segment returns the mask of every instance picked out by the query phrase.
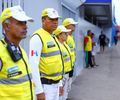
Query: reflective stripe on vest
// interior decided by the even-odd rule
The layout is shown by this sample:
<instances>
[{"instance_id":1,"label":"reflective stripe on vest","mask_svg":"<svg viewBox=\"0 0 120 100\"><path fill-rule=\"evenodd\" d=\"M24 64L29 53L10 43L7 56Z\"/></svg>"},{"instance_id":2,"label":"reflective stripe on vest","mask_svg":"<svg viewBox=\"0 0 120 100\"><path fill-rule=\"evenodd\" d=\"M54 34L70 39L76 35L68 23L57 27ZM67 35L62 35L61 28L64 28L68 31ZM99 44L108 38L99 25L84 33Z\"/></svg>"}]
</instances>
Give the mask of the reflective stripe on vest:
<instances>
[{"instance_id":1,"label":"reflective stripe on vest","mask_svg":"<svg viewBox=\"0 0 120 100\"><path fill-rule=\"evenodd\" d=\"M70 61L70 57L66 58L65 57L64 62Z\"/></svg>"},{"instance_id":2,"label":"reflective stripe on vest","mask_svg":"<svg viewBox=\"0 0 120 100\"><path fill-rule=\"evenodd\" d=\"M0 84L19 84L25 82L29 80L28 75L26 75L19 78L15 79L10 79L0 78ZM30 78L32 78L32 74L28 74L30 75Z\"/></svg>"},{"instance_id":3,"label":"reflective stripe on vest","mask_svg":"<svg viewBox=\"0 0 120 100\"><path fill-rule=\"evenodd\" d=\"M60 51L53 51L55 52L45 53L41 53L41 57L47 57L56 55L60 54Z\"/></svg>"},{"instance_id":4,"label":"reflective stripe on vest","mask_svg":"<svg viewBox=\"0 0 120 100\"><path fill-rule=\"evenodd\" d=\"M43 76L48 76L52 77L55 76L59 76L63 74L63 70L62 72L60 72L48 75L44 73L40 72L40 75Z\"/></svg>"}]
</instances>

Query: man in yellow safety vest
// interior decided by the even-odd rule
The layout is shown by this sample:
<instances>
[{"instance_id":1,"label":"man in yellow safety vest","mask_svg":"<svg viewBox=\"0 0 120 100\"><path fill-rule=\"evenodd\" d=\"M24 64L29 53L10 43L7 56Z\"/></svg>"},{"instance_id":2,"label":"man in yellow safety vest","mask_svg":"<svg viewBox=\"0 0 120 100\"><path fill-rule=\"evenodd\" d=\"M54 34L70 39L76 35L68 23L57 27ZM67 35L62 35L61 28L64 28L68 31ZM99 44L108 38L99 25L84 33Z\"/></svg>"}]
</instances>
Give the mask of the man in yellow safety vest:
<instances>
[{"instance_id":1,"label":"man in yellow safety vest","mask_svg":"<svg viewBox=\"0 0 120 100\"><path fill-rule=\"evenodd\" d=\"M4 9L4 10L0 16L0 23L2 24L4 31L4 39L3 37L0 41L0 100L35 100L34 97L34 89L31 75L31 71L30 67L28 63L28 59L26 54L24 50L19 46L20 41L25 38L26 38L27 34L27 21L33 21L33 19L27 16L20 6L16 6L12 7Z\"/></svg>"}]
</instances>

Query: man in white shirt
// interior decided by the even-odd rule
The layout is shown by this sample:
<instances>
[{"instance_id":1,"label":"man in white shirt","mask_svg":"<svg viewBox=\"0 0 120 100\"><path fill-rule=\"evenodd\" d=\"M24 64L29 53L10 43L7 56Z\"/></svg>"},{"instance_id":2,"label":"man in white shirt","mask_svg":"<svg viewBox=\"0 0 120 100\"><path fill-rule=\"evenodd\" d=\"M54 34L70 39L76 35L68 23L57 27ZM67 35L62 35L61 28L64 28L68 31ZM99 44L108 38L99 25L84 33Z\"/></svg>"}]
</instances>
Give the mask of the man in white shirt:
<instances>
[{"instance_id":1,"label":"man in white shirt","mask_svg":"<svg viewBox=\"0 0 120 100\"><path fill-rule=\"evenodd\" d=\"M66 44L65 40L66 41L68 34L68 32L72 31L70 29L66 29L65 26L62 25L58 26L58 27L54 32L54 33L56 36L61 45L60 45L63 56L62 54L63 58L64 64L64 76L62 81L63 85L63 86L59 88L63 88L64 91L62 95L60 95L60 100L66 100L68 97L68 87L69 83L68 85L69 79L69 73L70 73L72 69L72 65L71 52L70 47Z\"/></svg>"},{"instance_id":2,"label":"man in white shirt","mask_svg":"<svg viewBox=\"0 0 120 100\"><path fill-rule=\"evenodd\" d=\"M76 26L76 25L79 23L73 20L75 19L71 18L68 18L64 19L64 20L62 24L68 29L72 29L71 30L68 34L68 36L66 42L70 48L71 50L72 64L73 62L72 67L72 69L69 73L69 78L70 76L69 82L69 86L67 87L69 87L68 91L72 90L71 89L72 79L74 71L74 67L76 59L76 52L75 48L76 48L75 42L73 36L74 35L72 35L75 30Z\"/></svg>"},{"instance_id":3,"label":"man in white shirt","mask_svg":"<svg viewBox=\"0 0 120 100\"><path fill-rule=\"evenodd\" d=\"M42 28L41 28L34 32L31 38L30 43L29 61L29 62L32 67L33 80L35 83L35 93L37 97L37 100L59 100L59 85L61 84L60 81L62 79L63 75L63 65L61 52L59 46L59 44L55 41L53 33L53 31L57 28L58 24L58 20L59 16L56 10L52 8L48 8L43 10L41 15L42 17Z\"/></svg>"}]
</instances>

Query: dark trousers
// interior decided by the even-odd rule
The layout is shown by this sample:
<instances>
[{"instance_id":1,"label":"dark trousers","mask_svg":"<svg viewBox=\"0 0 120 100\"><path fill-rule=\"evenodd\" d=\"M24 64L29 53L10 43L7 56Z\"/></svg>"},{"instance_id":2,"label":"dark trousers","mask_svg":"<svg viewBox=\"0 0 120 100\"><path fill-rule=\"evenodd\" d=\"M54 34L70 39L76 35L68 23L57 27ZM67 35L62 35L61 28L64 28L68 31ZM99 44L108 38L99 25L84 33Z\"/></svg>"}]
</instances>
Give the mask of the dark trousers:
<instances>
[{"instance_id":1,"label":"dark trousers","mask_svg":"<svg viewBox=\"0 0 120 100\"><path fill-rule=\"evenodd\" d=\"M105 42L100 42L100 51L103 52L104 52L106 44Z\"/></svg>"},{"instance_id":2,"label":"dark trousers","mask_svg":"<svg viewBox=\"0 0 120 100\"><path fill-rule=\"evenodd\" d=\"M86 51L86 55L85 59L86 63L86 67L89 67L90 64L90 67L93 67L92 60L92 55L91 51Z\"/></svg>"}]
</instances>

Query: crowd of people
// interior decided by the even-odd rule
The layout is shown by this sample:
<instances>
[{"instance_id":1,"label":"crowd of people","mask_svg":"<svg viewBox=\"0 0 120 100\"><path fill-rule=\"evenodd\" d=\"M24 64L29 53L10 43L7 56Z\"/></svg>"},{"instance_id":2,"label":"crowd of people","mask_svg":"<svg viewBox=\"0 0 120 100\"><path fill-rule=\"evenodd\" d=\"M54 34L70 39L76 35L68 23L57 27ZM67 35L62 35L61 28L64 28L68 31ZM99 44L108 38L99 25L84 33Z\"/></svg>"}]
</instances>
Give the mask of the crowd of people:
<instances>
[{"instance_id":1,"label":"crowd of people","mask_svg":"<svg viewBox=\"0 0 120 100\"><path fill-rule=\"evenodd\" d=\"M102 30L101 33L102 34L100 34L98 39L96 39L95 34L90 31L92 30L88 30L87 33L87 34L84 38L84 44L85 58L86 68L90 68L88 67L94 68L96 66L100 66L96 64L96 62L95 57L96 53L104 53L105 49L105 47L108 47L109 45L109 39L103 32Z\"/></svg>"},{"instance_id":2,"label":"crowd of people","mask_svg":"<svg viewBox=\"0 0 120 100\"><path fill-rule=\"evenodd\" d=\"M72 34L75 30L75 26L79 23L73 20L75 19L71 18L68 18L64 19L62 25L58 26L58 20L60 17L58 13L55 9L51 8L47 8L42 11L41 16L42 23L42 27L35 31L32 35L30 41L29 56L29 60L24 50L20 45L20 41L25 38L26 38L27 34L27 21L33 22L34 20L30 17L26 15L26 14L20 6L15 6L13 7L5 8L1 14L0 17L0 23L2 24L4 32L3 34L4 36L0 41L0 47L1 45L0 54L0 100L67 100L69 91L70 91L71 87L74 69L74 66L76 57L75 48L75 43Z\"/></svg>"},{"instance_id":3,"label":"crowd of people","mask_svg":"<svg viewBox=\"0 0 120 100\"><path fill-rule=\"evenodd\" d=\"M0 54L0 100L67 100L69 92L71 89L72 82L73 78L74 67L76 59L76 52L75 47L76 49L75 42L73 37L73 33L75 30L76 26L78 23L72 18L67 18L63 20L62 25L58 26L59 22L58 21L60 17L58 13L55 9L51 8L47 8L42 11L41 16L42 23L42 27L33 32L30 39L29 48L29 60L28 58L25 51L24 50L20 45L21 40L27 37L27 23L28 21L33 22L34 20L30 17L26 15L26 14L20 6L16 6L8 8L4 9L0 16L0 22L2 25L4 31L3 33L4 37L0 40L0 47L1 45ZM97 43L95 39L95 34L90 31L92 30L88 30L86 35L84 39L84 46L85 56L86 68L90 68L89 67L93 68L99 65L97 65L95 60L96 50L95 50ZM105 42L106 37L101 31L101 35L99 36L99 40L101 51L104 52Z\"/></svg>"}]
</instances>

